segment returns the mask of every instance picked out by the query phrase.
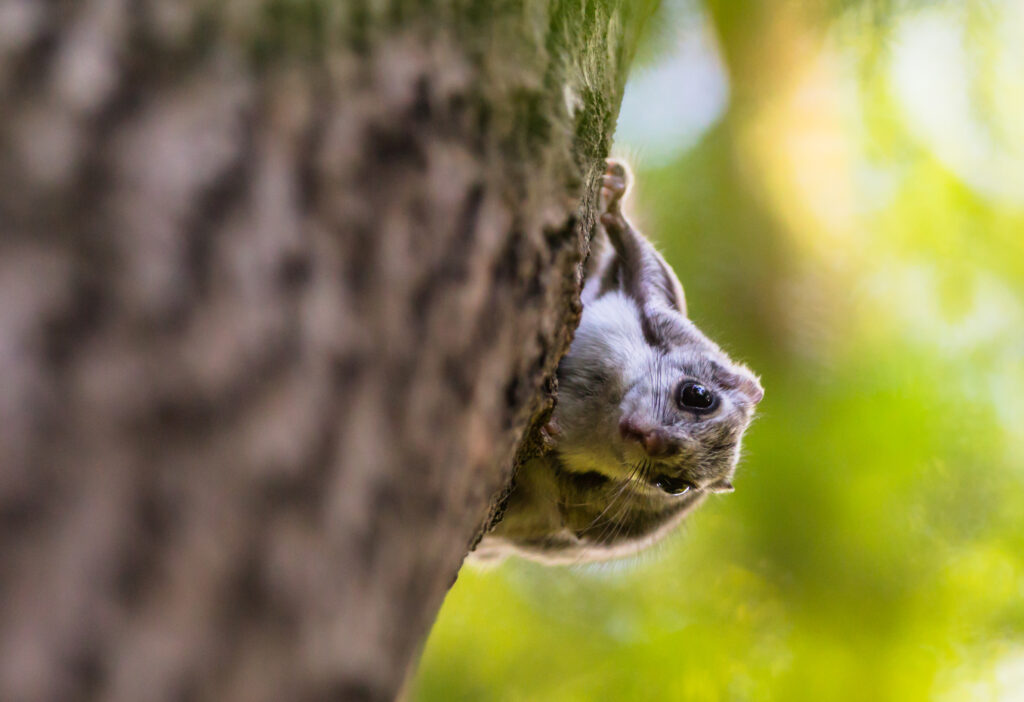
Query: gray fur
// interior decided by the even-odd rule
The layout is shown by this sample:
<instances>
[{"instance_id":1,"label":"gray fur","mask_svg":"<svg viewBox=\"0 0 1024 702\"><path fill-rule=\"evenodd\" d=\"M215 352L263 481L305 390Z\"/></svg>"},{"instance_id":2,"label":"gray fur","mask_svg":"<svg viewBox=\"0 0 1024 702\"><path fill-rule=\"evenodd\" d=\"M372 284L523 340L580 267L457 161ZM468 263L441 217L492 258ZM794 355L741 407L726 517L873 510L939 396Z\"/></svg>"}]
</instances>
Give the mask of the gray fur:
<instances>
[{"instance_id":1,"label":"gray fur","mask_svg":"<svg viewBox=\"0 0 1024 702\"><path fill-rule=\"evenodd\" d=\"M609 244L583 288L583 314L571 348L558 368L559 400L549 427L553 448L549 454L534 459L521 467L503 519L482 541L476 552L481 559L514 552L542 562L577 562L606 559L638 551L664 535L711 492L730 492L742 436L763 393L756 375L733 361L688 320L682 288L672 271L650 243L622 215L619 204L628 184L628 172L621 163L610 161L602 189L607 205L601 219ZM718 398L713 411L701 412L679 406L678 392L683 381L698 381ZM684 486L682 494L670 494L665 485Z\"/></svg>"}]
</instances>

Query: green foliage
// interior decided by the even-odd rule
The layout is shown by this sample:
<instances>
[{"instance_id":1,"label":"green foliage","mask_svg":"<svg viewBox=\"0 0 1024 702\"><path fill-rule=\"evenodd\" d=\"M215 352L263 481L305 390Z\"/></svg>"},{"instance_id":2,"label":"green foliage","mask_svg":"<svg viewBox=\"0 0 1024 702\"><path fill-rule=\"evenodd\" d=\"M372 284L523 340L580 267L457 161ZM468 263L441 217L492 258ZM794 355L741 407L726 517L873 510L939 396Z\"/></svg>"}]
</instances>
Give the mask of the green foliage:
<instances>
[{"instance_id":1,"label":"green foliage","mask_svg":"<svg viewBox=\"0 0 1024 702\"><path fill-rule=\"evenodd\" d=\"M638 164L635 212L683 279L694 320L763 375L766 397L747 441L735 493L713 499L666 545L629 563L558 569L511 561L492 571L463 570L426 648L413 700L1008 700L1024 691L1024 458L1024 179L1024 138L1018 108L1024 104L1019 78L1024 14L1010 3L977 6L903 10L889 2L885 33L900 40L879 50L876 21L849 10L838 15L728 18L718 32L732 81L758 90L736 90L727 116L676 162L654 169ZM920 111L906 94L930 81L927 64L912 85L899 80L900 52L922 37L960 37L948 49L954 69ZM758 33L809 47L780 61L771 45L748 43ZM955 113L958 104L943 101L962 92L968 105L959 122L929 122L929 115Z\"/></svg>"}]
</instances>

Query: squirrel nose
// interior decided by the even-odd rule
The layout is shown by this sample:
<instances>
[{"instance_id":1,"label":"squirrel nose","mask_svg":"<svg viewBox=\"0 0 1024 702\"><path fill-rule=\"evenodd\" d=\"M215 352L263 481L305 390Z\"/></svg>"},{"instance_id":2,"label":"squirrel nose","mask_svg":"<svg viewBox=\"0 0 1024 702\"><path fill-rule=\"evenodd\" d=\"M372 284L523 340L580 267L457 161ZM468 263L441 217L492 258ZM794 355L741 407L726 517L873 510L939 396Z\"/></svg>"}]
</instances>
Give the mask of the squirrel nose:
<instances>
[{"instance_id":1,"label":"squirrel nose","mask_svg":"<svg viewBox=\"0 0 1024 702\"><path fill-rule=\"evenodd\" d=\"M676 453L676 447L661 429L646 428L642 427L632 420L624 419L620 423L619 427L622 438L628 441L633 441L640 444L651 458L663 458Z\"/></svg>"}]
</instances>

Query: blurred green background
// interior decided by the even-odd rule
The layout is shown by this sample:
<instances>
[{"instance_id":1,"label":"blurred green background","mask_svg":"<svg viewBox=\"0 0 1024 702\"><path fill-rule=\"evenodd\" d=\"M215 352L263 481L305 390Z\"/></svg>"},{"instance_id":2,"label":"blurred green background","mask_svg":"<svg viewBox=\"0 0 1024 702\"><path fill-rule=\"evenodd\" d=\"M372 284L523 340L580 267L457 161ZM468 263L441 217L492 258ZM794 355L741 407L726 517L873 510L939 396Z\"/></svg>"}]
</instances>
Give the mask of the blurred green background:
<instances>
[{"instance_id":1,"label":"blurred green background","mask_svg":"<svg viewBox=\"0 0 1024 702\"><path fill-rule=\"evenodd\" d=\"M734 494L713 497L671 540L633 560L584 567L547 568L512 559L494 570L464 569L444 605L407 694L411 700L1024 700L1024 91L1024 3L762 2L667 2L653 27L627 88L614 149L634 163L637 185L628 209L679 272L695 322L762 375L766 396L746 441Z\"/></svg>"}]
</instances>

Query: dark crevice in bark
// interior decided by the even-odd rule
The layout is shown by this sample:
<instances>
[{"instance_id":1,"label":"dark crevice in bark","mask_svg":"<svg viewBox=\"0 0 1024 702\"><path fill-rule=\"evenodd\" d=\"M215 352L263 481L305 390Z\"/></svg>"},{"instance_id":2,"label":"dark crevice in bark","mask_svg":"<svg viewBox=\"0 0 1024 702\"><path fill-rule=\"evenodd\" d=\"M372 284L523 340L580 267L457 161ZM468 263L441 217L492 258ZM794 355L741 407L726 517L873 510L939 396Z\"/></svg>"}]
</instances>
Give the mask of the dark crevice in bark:
<instances>
[{"instance_id":1,"label":"dark crevice in bark","mask_svg":"<svg viewBox=\"0 0 1024 702\"><path fill-rule=\"evenodd\" d=\"M212 259L217 241L217 233L231 213L243 206L243 201L252 184L252 176L256 167L254 159L254 125L252 116L247 116L243 121L240 131L241 147L234 161L226 166L224 170L205 191L197 194L195 209L184 229L185 242L183 268L187 273L190 292L201 300L210 293L212 270ZM192 302L183 295L181 313L186 314ZM170 325L176 320L169 320Z\"/></svg>"}]
</instances>

